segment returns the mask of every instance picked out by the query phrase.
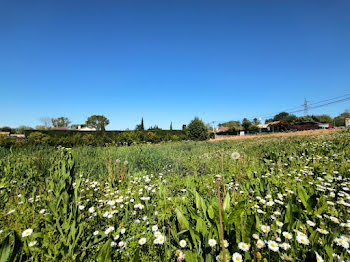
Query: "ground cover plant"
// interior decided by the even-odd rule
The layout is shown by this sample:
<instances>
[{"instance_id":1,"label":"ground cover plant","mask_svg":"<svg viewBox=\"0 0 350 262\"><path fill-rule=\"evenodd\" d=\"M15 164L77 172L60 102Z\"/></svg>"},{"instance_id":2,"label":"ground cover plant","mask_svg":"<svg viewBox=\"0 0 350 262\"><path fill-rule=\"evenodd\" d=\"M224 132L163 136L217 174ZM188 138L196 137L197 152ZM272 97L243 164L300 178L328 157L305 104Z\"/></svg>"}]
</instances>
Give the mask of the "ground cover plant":
<instances>
[{"instance_id":1,"label":"ground cover plant","mask_svg":"<svg viewBox=\"0 0 350 262\"><path fill-rule=\"evenodd\" d=\"M13 149L0 149L0 261L226 261L346 261L350 259L349 248L350 208L350 134L348 130L304 137L259 138L247 140L208 142L175 142L151 145L93 147L59 148L37 146Z\"/></svg>"}]
</instances>

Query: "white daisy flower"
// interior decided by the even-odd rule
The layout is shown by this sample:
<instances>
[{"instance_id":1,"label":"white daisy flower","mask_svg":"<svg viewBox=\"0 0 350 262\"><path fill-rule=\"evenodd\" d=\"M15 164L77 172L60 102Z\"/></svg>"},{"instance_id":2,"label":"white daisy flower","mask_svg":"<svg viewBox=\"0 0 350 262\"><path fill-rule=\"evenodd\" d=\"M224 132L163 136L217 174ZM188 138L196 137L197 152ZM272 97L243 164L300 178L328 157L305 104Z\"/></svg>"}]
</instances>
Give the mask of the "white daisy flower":
<instances>
[{"instance_id":1,"label":"white daisy flower","mask_svg":"<svg viewBox=\"0 0 350 262\"><path fill-rule=\"evenodd\" d=\"M242 242L238 244L239 249L246 252L249 251L249 247L248 244L247 244L243 242Z\"/></svg>"},{"instance_id":2,"label":"white daisy flower","mask_svg":"<svg viewBox=\"0 0 350 262\"><path fill-rule=\"evenodd\" d=\"M208 243L211 247L214 247L217 243L215 239L210 239L209 238Z\"/></svg>"},{"instance_id":3,"label":"white daisy flower","mask_svg":"<svg viewBox=\"0 0 350 262\"><path fill-rule=\"evenodd\" d=\"M259 239L256 244L257 248L260 249L264 247L265 246L265 242Z\"/></svg>"},{"instance_id":4,"label":"white daisy flower","mask_svg":"<svg viewBox=\"0 0 350 262\"><path fill-rule=\"evenodd\" d=\"M188 243L184 240L181 240L179 243L182 248L185 248L187 244Z\"/></svg>"},{"instance_id":5,"label":"white daisy flower","mask_svg":"<svg viewBox=\"0 0 350 262\"><path fill-rule=\"evenodd\" d=\"M232 261L235 262L242 262L243 260L242 255L236 252L232 255Z\"/></svg>"},{"instance_id":6,"label":"white daisy flower","mask_svg":"<svg viewBox=\"0 0 350 262\"><path fill-rule=\"evenodd\" d=\"M147 241L146 238L141 238L138 242L140 245L144 245Z\"/></svg>"},{"instance_id":7,"label":"white daisy flower","mask_svg":"<svg viewBox=\"0 0 350 262\"><path fill-rule=\"evenodd\" d=\"M29 247L32 247L36 245L37 243L37 241L33 240L35 241L30 241L28 244Z\"/></svg>"},{"instance_id":8,"label":"white daisy flower","mask_svg":"<svg viewBox=\"0 0 350 262\"><path fill-rule=\"evenodd\" d=\"M270 241L272 240L268 241L268 245L269 249L275 252L278 252L279 251L279 247L277 243L274 241Z\"/></svg>"},{"instance_id":9,"label":"white daisy flower","mask_svg":"<svg viewBox=\"0 0 350 262\"><path fill-rule=\"evenodd\" d=\"M29 228L29 229L24 230L22 233L22 237L26 237L31 235L33 232L33 230Z\"/></svg>"}]
</instances>

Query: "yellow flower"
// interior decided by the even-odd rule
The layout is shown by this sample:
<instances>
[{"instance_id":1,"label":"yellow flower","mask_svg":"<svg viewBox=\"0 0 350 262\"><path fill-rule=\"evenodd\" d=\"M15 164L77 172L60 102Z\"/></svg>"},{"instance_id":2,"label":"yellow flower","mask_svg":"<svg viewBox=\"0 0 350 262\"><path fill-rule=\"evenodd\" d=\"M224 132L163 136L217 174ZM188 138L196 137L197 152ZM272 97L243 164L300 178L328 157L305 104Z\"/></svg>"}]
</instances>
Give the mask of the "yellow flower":
<instances>
[{"instance_id":1,"label":"yellow flower","mask_svg":"<svg viewBox=\"0 0 350 262\"><path fill-rule=\"evenodd\" d=\"M256 252L258 253L256 254L258 259L260 259L262 256L260 252Z\"/></svg>"},{"instance_id":2,"label":"yellow flower","mask_svg":"<svg viewBox=\"0 0 350 262\"><path fill-rule=\"evenodd\" d=\"M264 257L263 262L267 262L269 261L265 258Z\"/></svg>"}]
</instances>

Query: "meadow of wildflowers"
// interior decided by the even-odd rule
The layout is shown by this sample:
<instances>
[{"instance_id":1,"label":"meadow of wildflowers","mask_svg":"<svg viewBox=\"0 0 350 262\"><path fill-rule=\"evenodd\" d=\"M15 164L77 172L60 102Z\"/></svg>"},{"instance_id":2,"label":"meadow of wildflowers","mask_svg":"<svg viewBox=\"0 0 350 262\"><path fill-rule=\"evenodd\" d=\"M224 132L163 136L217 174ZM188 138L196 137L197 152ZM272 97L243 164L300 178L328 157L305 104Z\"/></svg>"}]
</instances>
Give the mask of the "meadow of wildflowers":
<instances>
[{"instance_id":1,"label":"meadow of wildflowers","mask_svg":"<svg viewBox=\"0 0 350 262\"><path fill-rule=\"evenodd\" d=\"M350 133L345 130L328 134L304 137L260 138L242 141L198 142L188 142L120 147L40 148L9 150L0 149L0 261L215 261L349 261L350 255Z\"/></svg>"}]
</instances>

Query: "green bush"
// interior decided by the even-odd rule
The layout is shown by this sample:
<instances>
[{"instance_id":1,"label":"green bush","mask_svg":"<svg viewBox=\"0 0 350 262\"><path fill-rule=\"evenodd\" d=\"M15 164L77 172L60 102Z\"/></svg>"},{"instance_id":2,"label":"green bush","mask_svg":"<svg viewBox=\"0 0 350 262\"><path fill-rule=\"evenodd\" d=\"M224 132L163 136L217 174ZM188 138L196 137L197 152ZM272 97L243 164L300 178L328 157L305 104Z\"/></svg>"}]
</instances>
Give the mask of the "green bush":
<instances>
[{"instance_id":1,"label":"green bush","mask_svg":"<svg viewBox=\"0 0 350 262\"><path fill-rule=\"evenodd\" d=\"M195 119L191 121L191 122L188 126L187 131L188 129L189 136L191 140L198 140L196 141L203 140L207 140L209 137L209 132L207 127L202 120L200 120L197 116Z\"/></svg>"},{"instance_id":2,"label":"green bush","mask_svg":"<svg viewBox=\"0 0 350 262\"><path fill-rule=\"evenodd\" d=\"M28 137L28 141L33 144L50 144L50 136L47 135L43 133L39 132L32 132Z\"/></svg>"}]
</instances>

